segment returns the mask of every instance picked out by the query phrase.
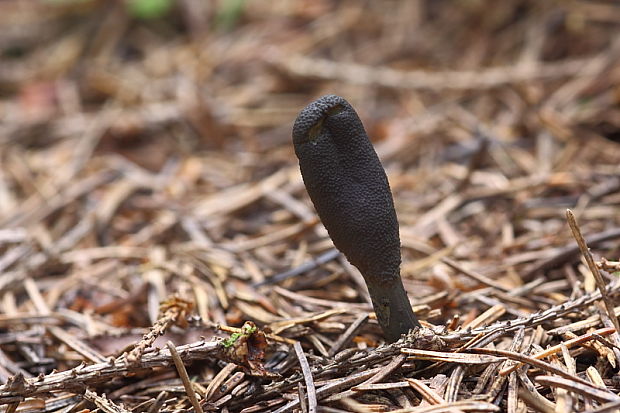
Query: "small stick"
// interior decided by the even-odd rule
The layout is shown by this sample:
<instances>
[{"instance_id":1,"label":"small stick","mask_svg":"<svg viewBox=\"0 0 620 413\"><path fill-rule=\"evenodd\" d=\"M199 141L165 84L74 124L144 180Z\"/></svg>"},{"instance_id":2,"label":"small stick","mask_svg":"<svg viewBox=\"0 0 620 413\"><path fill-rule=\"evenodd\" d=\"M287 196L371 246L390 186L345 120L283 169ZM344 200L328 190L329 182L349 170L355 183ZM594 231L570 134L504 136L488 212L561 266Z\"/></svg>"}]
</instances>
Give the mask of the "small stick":
<instances>
[{"instance_id":1,"label":"small stick","mask_svg":"<svg viewBox=\"0 0 620 413\"><path fill-rule=\"evenodd\" d=\"M333 356L341 350L357 333L360 329L367 321L369 317L368 313L364 313L356 319L342 335L338 339L332 346L327 353L331 356Z\"/></svg>"},{"instance_id":2,"label":"small stick","mask_svg":"<svg viewBox=\"0 0 620 413\"><path fill-rule=\"evenodd\" d=\"M158 395L154 402L151 406L147 412L148 413L154 413L159 412L161 408L164 404L168 395L167 391L163 391L158 394Z\"/></svg>"},{"instance_id":3,"label":"small stick","mask_svg":"<svg viewBox=\"0 0 620 413\"><path fill-rule=\"evenodd\" d=\"M171 341L167 341L167 346L171 354L173 361L181 379L189 399L196 413L203 413L203 410L197 398L191 382L186 369L180 356L177 351L175 345Z\"/></svg>"},{"instance_id":4,"label":"small stick","mask_svg":"<svg viewBox=\"0 0 620 413\"><path fill-rule=\"evenodd\" d=\"M567 209L566 214L567 220L572 232L592 274L593 274L607 312L617 332L620 331L620 324L615 314L613 303L609 297L606 290L606 285L598 268L595 263L591 253L590 252L573 213L570 209Z\"/></svg>"},{"instance_id":5,"label":"small stick","mask_svg":"<svg viewBox=\"0 0 620 413\"><path fill-rule=\"evenodd\" d=\"M306 385L307 390L308 408L308 413L316 413L317 409L317 403L316 392L311 370L300 343L297 340L294 345L295 352L300 364Z\"/></svg>"},{"instance_id":6,"label":"small stick","mask_svg":"<svg viewBox=\"0 0 620 413\"><path fill-rule=\"evenodd\" d=\"M270 277L260 282L254 283L252 287L257 288L266 285L275 284L285 280L302 274L337 258L341 253L336 249L330 249L314 259L309 260L296 267Z\"/></svg>"}]
</instances>

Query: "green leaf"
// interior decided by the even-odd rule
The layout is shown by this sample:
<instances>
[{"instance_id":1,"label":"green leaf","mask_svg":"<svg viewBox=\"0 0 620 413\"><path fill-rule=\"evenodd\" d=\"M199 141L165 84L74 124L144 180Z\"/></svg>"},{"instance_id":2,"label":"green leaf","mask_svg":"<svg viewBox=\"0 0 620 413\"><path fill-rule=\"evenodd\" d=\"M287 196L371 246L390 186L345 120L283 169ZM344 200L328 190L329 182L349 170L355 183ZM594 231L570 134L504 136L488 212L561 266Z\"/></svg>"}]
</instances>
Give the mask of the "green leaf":
<instances>
[{"instance_id":1,"label":"green leaf","mask_svg":"<svg viewBox=\"0 0 620 413\"><path fill-rule=\"evenodd\" d=\"M128 0L127 5L128 11L135 17L142 19L156 19L164 16L169 12L173 5L174 0Z\"/></svg>"},{"instance_id":2,"label":"green leaf","mask_svg":"<svg viewBox=\"0 0 620 413\"><path fill-rule=\"evenodd\" d=\"M242 334L240 333L232 333L230 337L224 340L223 339L222 345L226 348L228 348L234 345L238 338L242 336Z\"/></svg>"}]
</instances>

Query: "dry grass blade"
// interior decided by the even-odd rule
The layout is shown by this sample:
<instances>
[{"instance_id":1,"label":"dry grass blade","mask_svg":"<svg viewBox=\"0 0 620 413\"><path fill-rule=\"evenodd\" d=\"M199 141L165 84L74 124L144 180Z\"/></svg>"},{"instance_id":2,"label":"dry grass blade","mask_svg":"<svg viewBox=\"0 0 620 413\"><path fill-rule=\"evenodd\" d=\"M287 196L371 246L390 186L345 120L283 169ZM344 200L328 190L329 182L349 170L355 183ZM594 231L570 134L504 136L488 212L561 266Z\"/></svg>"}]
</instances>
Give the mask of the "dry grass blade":
<instances>
[{"instance_id":1,"label":"dry grass blade","mask_svg":"<svg viewBox=\"0 0 620 413\"><path fill-rule=\"evenodd\" d=\"M404 382L400 382L386 383L378 383L362 384L352 387L351 390L361 392L365 391L380 390L386 390L404 388L410 387L409 382Z\"/></svg>"},{"instance_id":2,"label":"dry grass blade","mask_svg":"<svg viewBox=\"0 0 620 413\"><path fill-rule=\"evenodd\" d=\"M196 393L194 389L183 362L174 344L170 340L167 344L167 348L169 349L172 359L175 365L184 387L187 395L196 413L203 413L202 407L196 396Z\"/></svg>"},{"instance_id":3,"label":"dry grass blade","mask_svg":"<svg viewBox=\"0 0 620 413\"><path fill-rule=\"evenodd\" d=\"M615 314L613 302L607 294L606 288L606 284L602 277L598 268L595 263L584 238L574 215L571 210L567 210L566 215L569 225L574 236L590 270L594 276L598 288L601 294L601 297L607 311L608 315L612 322L617 332L620 331L620 323Z\"/></svg>"},{"instance_id":4,"label":"dry grass blade","mask_svg":"<svg viewBox=\"0 0 620 413\"><path fill-rule=\"evenodd\" d=\"M329 350L328 355L333 356L339 351L347 344L348 344L367 321L370 315L366 313L359 316L348 328L338 339L332 346Z\"/></svg>"},{"instance_id":5,"label":"dry grass blade","mask_svg":"<svg viewBox=\"0 0 620 413\"><path fill-rule=\"evenodd\" d=\"M363 382L362 384L370 384L378 382L383 380L390 375L396 370L404 363L405 359L405 355L398 355L386 365L372 376ZM326 400L331 402L351 397L355 395L355 391L351 387L351 389L332 395Z\"/></svg>"},{"instance_id":6,"label":"dry grass blade","mask_svg":"<svg viewBox=\"0 0 620 413\"><path fill-rule=\"evenodd\" d=\"M518 406L518 395L517 374L513 371L508 378L508 387L507 410L508 413L513 413L517 412Z\"/></svg>"},{"instance_id":7,"label":"dry grass blade","mask_svg":"<svg viewBox=\"0 0 620 413\"><path fill-rule=\"evenodd\" d=\"M548 333L554 335L560 335L585 329L593 327L601 323L601 319L600 314L596 314L591 316L586 319L574 322L565 326L562 326L549 330ZM615 313L616 317L620 316L620 307L615 307Z\"/></svg>"},{"instance_id":8,"label":"dry grass blade","mask_svg":"<svg viewBox=\"0 0 620 413\"><path fill-rule=\"evenodd\" d=\"M429 72L423 71L405 72L384 68L377 68L353 64L336 62L323 59L294 56L286 59L281 63L291 72L299 76L307 76L325 79L342 81L365 85L371 84L387 87L418 89L477 89L492 88L502 84L576 75L587 76L598 73L600 69L590 66L594 72L582 70L592 59L605 60L607 56L596 56L581 60L569 61L545 65L517 67L490 68L483 71L443 72Z\"/></svg>"},{"instance_id":9,"label":"dry grass blade","mask_svg":"<svg viewBox=\"0 0 620 413\"><path fill-rule=\"evenodd\" d=\"M537 411L545 413L554 413L556 410L555 405L545 398L539 394L533 392L528 388L520 387L519 392L520 399L524 401L526 405ZM533 383L531 387L534 387Z\"/></svg>"},{"instance_id":10,"label":"dry grass blade","mask_svg":"<svg viewBox=\"0 0 620 413\"><path fill-rule=\"evenodd\" d=\"M500 356L499 357L479 354L473 354L455 353L420 350L406 348L401 350L402 353L413 359L426 360L441 362L447 362L463 364L486 364L504 361L504 358Z\"/></svg>"},{"instance_id":11,"label":"dry grass blade","mask_svg":"<svg viewBox=\"0 0 620 413\"><path fill-rule=\"evenodd\" d=\"M595 335L599 335L604 336L612 334L616 331L614 328L603 328L581 336L563 342L555 346L548 348L541 352L529 356L534 359L541 359L557 353L561 352L563 347L570 348L577 345L582 344L595 339ZM498 373L501 375L507 375L522 366L522 363L518 363L502 370Z\"/></svg>"},{"instance_id":12,"label":"dry grass blade","mask_svg":"<svg viewBox=\"0 0 620 413\"><path fill-rule=\"evenodd\" d=\"M499 412L501 408L491 403L480 401L456 401L458 402L447 403L430 406L394 410L395 413L446 413L462 411L483 412Z\"/></svg>"},{"instance_id":13,"label":"dry grass blade","mask_svg":"<svg viewBox=\"0 0 620 413\"><path fill-rule=\"evenodd\" d=\"M229 377L238 366L233 363L229 363L218 372L218 373L211 381L205 391L205 400L209 401L213 399L217 399L221 394L220 390L223 386L223 384Z\"/></svg>"},{"instance_id":14,"label":"dry grass blade","mask_svg":"<svg viewBox=\"0 0 620 413\"><path fill-rule=\"evenodd\" d=\"M539 384L554 387L559 387L576 393L588 398L603 402L616 402L620 400L620 396L615 395L609 391L601 390L588 386L584 386L574 380L550 376L539 376L534 379Z\"/></svg>"},{"instance_id":15,"label":"dry grass blade","mask_svg":"<svg viewBox=\"0 0 620 413\"><path fill-rule=\"evenodd\" d=\"M475 348L470 350L478 353L494 355L507 358L529 364L533 366L557 375L592 389L597 390L592 384L563 370L541 361L528 356L513 352L504 350L494 349Z\"/></svg>"},{"instance_id":16,"label":"dry grass blade","mask_svg":"<svg viewBox=\"0 0 620 413\"><path fill-rule=\"evenodd\" d=\"M435 405L444 404L445 400L434 390L425 385L422 381L414 379L407 379L407 381L412 388L419 393L420 393L424 400L430 404Z\"/></svg>"},{"instance_id":17,"label":"dry grass blade","mask_svg":"<svg viewBox=\"0 0 620 413\"><path fill-rule=\"evenodd\" d=\"M77 339L66 332L59 328L51 325L48 329L52 335L65 344L85 357L85 358L94 363L102 363L106 361L105 357L92 348L82 341Z\"/></svg>"},{"instance_id":18,"label":"dry grass blade","mask_svg":"<svg viewBox=\"0 0 620 413\"><path fill-rule=\"evenodd\" d=\"M593 409L584 410L584 413L610 413L618 411L620 407L620 401L614 401L604 404L597 408Z\"/></svg>"},{"instance_id":19,"label":"dry grass blade","mask_svg":"<svg viewBox=\"0 0 620 413\"><path fill-rule=\"evenodd\" d=\"M381 372L382 368L375 368L370 370L355 374L343 379L336 379L333 383L327 384L316 389L317 401L327 397L332 394L337 392L344 388L351 388L356 385ZM299 399L296 399L274 411L274 413L282 413L290 411L299 405Z\"/></svg>"},{"instance_id":20,"label":"dry grass blade","mask_svg":"<svg viewBox=\"0 0 620 413\"><path fill-rule=\"evenodd\" d=\"M315 413L317 410L317 403L316 392L314 383L308 362L305 356L302 348L300 343L297 341L294 345L295 352L300 364L304 378L306 386L308 406L308 413Z\"/></svg>"}]
</instances>

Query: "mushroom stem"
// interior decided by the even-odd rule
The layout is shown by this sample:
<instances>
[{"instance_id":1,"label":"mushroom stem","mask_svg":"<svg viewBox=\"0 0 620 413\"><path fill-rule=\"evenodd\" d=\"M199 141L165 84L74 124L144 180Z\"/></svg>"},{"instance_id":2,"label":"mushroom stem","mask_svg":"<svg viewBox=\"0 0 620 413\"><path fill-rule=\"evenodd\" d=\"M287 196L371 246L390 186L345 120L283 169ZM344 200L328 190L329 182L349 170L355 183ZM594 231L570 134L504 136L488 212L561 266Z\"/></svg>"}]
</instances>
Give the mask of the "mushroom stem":
<instances>
[{"instance_id":1,"label":"mushroom stem","mask_svg":"<svg viewBox=\"0 0 620 413\"><path fill-rule=\"evenodd\" d=\"M399 276L389 283L376 283L366 281L369 293L377 319L383 331L385 337L387 341L392 342L396 341L410 330L420 325L413 311L406 292Z\"/></svg>"},{"instance_id":2,"label":"mushroom stem","mask_svg":"<svg viewBox=\"0 0 620 413\"><path fill-rule=\"evenodd\" d=\"M334 244L363 275L367 285L379 323L388 341L395 341L411 329L420 326L412 310L400 277L401 254L398 223L387 176L356 112L346 100L334 95L327 95L313 102L301 111L293 128L293 141L305 186L316 209Z\"/></svg>"}]
</instances>

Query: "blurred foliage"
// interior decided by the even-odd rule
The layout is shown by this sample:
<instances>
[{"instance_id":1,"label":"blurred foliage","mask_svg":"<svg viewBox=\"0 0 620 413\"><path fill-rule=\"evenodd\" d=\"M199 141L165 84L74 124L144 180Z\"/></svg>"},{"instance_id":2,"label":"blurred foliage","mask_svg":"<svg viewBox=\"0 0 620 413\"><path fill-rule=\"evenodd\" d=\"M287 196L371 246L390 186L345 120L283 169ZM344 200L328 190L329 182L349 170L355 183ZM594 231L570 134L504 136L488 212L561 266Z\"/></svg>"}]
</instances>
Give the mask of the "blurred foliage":
<instances>
[{"instance_id":1,"label":"blurred foliage","mask_svg":"<svg viewBox=\"0 0 620 413\"><path fill-rule=\"evenodd\" d=\"M174 4L174 0L128 0L127 5L128 11L135 17L142 19L153 19L165 16L170 10Z\"/></svg>"},{"instance_id":2,"label":"blurred foliage","mask_svg":"<svg viewBox=\"0 0 620 413\"><path fill-rule=\"evenodd\" d=\"M215 23L217 28L226 31L232 29L240 19L246 3L246 0L223 0L218 6Z\"/></svg>"},{"instance_id":3,"label":"blurred foliage","mask_svg":"<svg viewBox=\"0 0 620 413\"><path fill-rule=\"evenodd\" d=\"M166 16L171 10L176 0L125 0L127 11L134 17L147 20L160 18ZM55 5L63 5L92 2L94 0L43 0L43 2Z\"/></svg>"},{"instance_id":4,"label":"blurred foliage","mask_svg":"<svg viewBox=\"0 0 620 413\"><path fill-rule=\"evenodd\" d=\"M85 3L93 0L43 0L44 3L48 3L52 4L63 5L74 3Z\"/></svg>"},{"instance_id":5,"label":"blurred foliage","mask_svg":"<svg viewBox=\"0 0 620 413\"><path fill-rule=\"evenodd\" d=\"M125 0L126 7L129 14L137 19L148 20L161 18L167 16L174 7L176 0ZM218 29L225 32L234 28L239 21L247 4L247 0L221 0L215 6L214 26ZM42 0L43 2L55 5L63 6L72 4L92 2L94 0Z\"/></svg>"}]
</instances>

